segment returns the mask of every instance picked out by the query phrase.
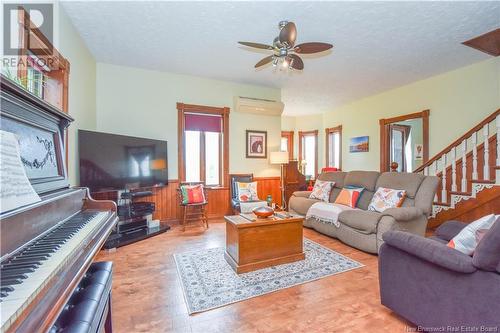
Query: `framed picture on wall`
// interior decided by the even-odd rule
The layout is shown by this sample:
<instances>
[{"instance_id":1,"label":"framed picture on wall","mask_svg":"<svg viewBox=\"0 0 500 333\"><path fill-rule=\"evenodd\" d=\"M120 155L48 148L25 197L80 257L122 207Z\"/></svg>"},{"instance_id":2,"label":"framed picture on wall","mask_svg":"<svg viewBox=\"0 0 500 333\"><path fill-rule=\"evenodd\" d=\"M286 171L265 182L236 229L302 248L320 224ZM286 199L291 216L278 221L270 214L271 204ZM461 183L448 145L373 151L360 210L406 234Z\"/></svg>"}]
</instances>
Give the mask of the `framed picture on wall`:
<instances>
[{"instance_id":1,"label":"framed picture on wall","mask_svg":"<svg viewBox=\"0 0 500 333\"><path fill-rule=\"evenodd\" d=\"M349 150L351 153L356 152L368 152L369 150L369 137L367 136L362 136L358 137L354 137L350 139Z\"/></svg>"},{"instance_id":2,"label":"framed picture on wall","mask_svg":"<svg viewBox=\"0 0 500 333\"><path fill-rule=\"evenodd\" d=\"M414 157L415 155L415 160L422 160L423 158L423 144L415 144L415 150Z\"/></svg>"},{"instance_id":3,"label":"framed picture on wall","mask_svg":"<svg viewBox=\"0 0 500 333\"><path fill-rule=\"evenodd\" d=\"M246 130L246 158L267 158L267 131Z\"/></svg>"}]
</instances>

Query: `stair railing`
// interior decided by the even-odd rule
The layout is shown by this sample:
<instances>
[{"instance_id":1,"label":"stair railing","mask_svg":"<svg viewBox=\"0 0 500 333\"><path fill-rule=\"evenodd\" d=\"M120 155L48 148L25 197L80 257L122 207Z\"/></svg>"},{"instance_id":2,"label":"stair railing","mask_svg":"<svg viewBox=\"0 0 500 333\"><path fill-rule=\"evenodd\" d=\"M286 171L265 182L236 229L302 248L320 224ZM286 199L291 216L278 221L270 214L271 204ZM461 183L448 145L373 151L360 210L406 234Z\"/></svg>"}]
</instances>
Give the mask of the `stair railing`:
<instances>
[{"instance_id":1,"label":"stair railing","mask_svg":"<svg viewBox=\"0 0 500 333\"><path fill-rule=\"evenodd\" d=\"M469 185L473 183L493 183L492 177L496 177L489 172L493 167L491 162L494 163L494 167L496 174L500 168L500 108L479 123L414 171L414 172L437 176L441 178L440 190L436 195L434 200L436 204L449 205L451 194L461 194L465 195L469 192ZM494 161L490 161L490 144L492 141L496 145ZM468 157L471 166L473 170L469 170ZM458 179L457 171L460 171L460 179ZM479 165L482 161L482 168L479 170ZM482 151L481 156L477 155L480 150ZM496 136L489 136L496 132ZM459 168L456 167L460 164Z\"/></svg>"}]
</instances>

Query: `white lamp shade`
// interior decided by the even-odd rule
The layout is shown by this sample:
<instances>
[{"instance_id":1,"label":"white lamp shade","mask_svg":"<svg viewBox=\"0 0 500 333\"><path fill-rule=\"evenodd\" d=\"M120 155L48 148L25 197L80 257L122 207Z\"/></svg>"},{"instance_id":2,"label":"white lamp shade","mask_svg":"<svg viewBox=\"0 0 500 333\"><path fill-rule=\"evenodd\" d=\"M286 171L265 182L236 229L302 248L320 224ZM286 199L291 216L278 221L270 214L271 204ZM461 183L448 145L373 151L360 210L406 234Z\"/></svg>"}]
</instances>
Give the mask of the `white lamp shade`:
<instances>
[{"instance_id":1,"label":"white lamp shade","mask_svg":"<svg viewBox=\"0 0 500 333\"><path fill-rule=\"evenodd\" d=\"M289 162L289 156L288 152L284 151L279 151L275 152L271 152L270 155L270 163L273 164L288 164Z\"/></svg>"}]
</instances>

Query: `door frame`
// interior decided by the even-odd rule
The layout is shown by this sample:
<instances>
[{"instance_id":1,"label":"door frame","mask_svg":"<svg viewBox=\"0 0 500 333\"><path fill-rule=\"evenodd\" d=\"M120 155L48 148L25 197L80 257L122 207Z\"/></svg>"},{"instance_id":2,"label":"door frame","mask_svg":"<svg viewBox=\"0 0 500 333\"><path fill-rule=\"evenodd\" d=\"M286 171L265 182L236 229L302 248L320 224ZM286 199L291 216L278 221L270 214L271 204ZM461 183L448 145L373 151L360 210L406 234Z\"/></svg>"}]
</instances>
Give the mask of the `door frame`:
<instances>
[{"instance_id":1,"label":"door frame","mask_svg":"<svg viewBox=\"0 0 500 333\"><path fill-rule=\"evenodd\" d=\"M411 129L411 126L406 125L402 125L398 123L394 124L390 124L388 125L389 129L389 142L392 142L394 138L393 134L395 130L401 132L402 146L402 157L401 170L406 170L406 156L405 147L407 143ZM394 161L394 156L392 156L392 149L389 149L389 158L393 163Z\"/></svg>"},{"instance_id":2,"label":"door frame","mask_svg":"<svg viewBox=\"0 0 500 333\"><path fill-rule=\"evenodd\" d=\"M413 113L390 118L379 119L380 131L380 171L383 172L390 171L390 132L389 125L394 123L412 119L422 119L423 123L423 162L424 164L428 161L429 157L429 120L430 110L427 109L420 112Z\"/></svg>"}]
</instances>

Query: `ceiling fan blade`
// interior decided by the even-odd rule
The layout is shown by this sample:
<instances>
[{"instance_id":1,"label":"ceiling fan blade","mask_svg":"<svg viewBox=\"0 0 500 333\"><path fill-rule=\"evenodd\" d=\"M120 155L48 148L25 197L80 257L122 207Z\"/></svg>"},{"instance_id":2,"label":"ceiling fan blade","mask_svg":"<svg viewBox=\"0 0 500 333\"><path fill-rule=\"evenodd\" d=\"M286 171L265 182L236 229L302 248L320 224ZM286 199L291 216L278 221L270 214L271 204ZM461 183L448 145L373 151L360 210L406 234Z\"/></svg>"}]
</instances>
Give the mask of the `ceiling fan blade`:
<instances>
[{"instance_id":1,"label":"ceiling fan blade","mask_svg":"<svg viewBox=\"0 0 500 333\"><path fill-rule=\"evenodd\" d=\"M303 54L309 54L321 52L325 51L332 48L334 46L332 45L327 43L315 42L308 42L310 43L305 43L295 46L294 50L296 53Z\"/></svg>"},{"instance_id":2,"label":"ceiling fan blade","mask_svg":"<svg viewBox=\"0 0 500 333\"><path fill-rule=\"evenodd\" d=\"M272 61L274 56L272 55L267 57L266 57L262 59L256 64L255 65L254 67L257 68L266 64Z\"/></svg>"},{"instance_id":3,"label":"ceiling fan blade","mask_svg":"<svg viewBox=\"0 0 500 333\"><path fill-rule=\"evenodd\" d=\"M290 66L291 67L294 69L301 70L304 68L304 64L301 58L297 55L293 54L289 54L289 57L293 59L292 60Z\"/></svg>"},{"instance_id":4,"label":"ceiling fan blade","mask_svg":"<svg viewBox=\"0 0 500 333\"><path fill-rule=\"evenodd\" d=\"M279 36L279 42L288 47L292 47L295 43L297 32L295 24L292 22L288 22L281 30Z\"/></svg>"},{"instance_id":5,"label":"ceiling fan blade","mask_svg":"<svg viewBox=\"0 0 500 333\"><path fill-rule=\"evenodd\" d=\"M268 45L259 43L248 42L244 42L240 41L238 43L242 45L243 45L255 48L262 49L272 50L274 49L273 46Z\"/></svg>"}]
</instances>

